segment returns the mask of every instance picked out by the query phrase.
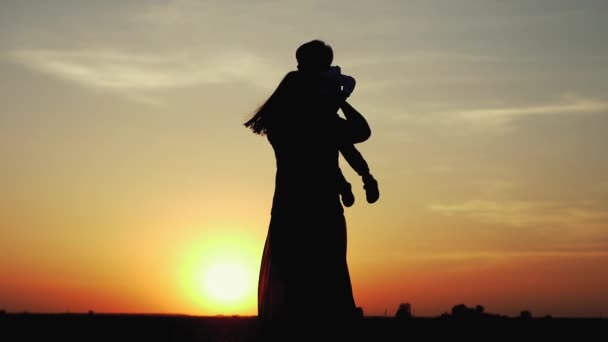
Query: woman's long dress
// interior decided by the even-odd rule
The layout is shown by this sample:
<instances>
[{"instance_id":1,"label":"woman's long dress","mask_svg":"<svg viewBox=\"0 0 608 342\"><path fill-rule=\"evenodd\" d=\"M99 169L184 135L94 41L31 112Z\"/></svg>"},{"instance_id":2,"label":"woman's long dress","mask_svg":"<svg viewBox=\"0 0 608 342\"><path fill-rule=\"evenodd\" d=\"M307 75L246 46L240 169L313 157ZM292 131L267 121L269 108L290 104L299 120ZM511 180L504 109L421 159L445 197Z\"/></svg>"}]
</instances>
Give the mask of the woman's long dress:
<instances>
[{"instance_id":1,"label":"woman's long dress","mask_svg":"<svg viewBox=\"0 0 608 342\"><path fill-rule=\"evenodd\" d=\"M291 80L296 85L294 93L305 95L290 97L291 111L285 112L268 136L276 157L277 169L271 219L262 259L258 291L258 316L265 319L284 319L307 317L327 317L338 318L352 317L356 310L346 258L347 235L343 210L339 197L337 177L338 173L338 145L343 142L352 143L358 127L349 120L340 119L335 115L336 109L321 103L306 91L309 84L296 77Z\"/></svg>"}]
</instances>

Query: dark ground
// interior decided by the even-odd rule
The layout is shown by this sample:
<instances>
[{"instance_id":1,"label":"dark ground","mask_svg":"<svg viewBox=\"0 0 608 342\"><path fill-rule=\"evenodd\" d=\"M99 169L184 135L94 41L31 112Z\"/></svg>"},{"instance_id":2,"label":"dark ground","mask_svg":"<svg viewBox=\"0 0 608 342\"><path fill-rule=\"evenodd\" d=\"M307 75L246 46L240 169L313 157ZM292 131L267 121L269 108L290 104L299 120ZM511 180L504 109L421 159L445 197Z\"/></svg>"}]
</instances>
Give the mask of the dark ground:
<instances>
[{"instance_id":1,"label":"dark ground","mask_svg":"<svg viewBox=\"0 0 608 342\"><path fill-rule=\"evenodd\" d=\"M0 314L0 341L251 341L270 340L293 341L454 341L526 341L530 340L545 341L557 340L576 341L608 341L608 319L586 319L544 318L536 319L492 318L461 319L452 317L436 318L414 318L398 320L392 318L368 317L349 323L332 322L330 326L325 326L311 318L282 331L279 336L270 337L256 317L209 317L158 315L73 314L7 314Z\"/></svg>"}]
</instances>

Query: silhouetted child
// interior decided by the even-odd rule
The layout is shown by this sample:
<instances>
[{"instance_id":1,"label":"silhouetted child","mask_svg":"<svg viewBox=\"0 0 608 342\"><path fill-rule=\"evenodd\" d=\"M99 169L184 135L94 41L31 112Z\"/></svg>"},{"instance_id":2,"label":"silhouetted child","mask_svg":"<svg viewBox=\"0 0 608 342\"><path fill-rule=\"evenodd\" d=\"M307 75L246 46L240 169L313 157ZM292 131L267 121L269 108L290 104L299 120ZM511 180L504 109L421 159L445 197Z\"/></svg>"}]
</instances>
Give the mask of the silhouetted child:
<instances>
[{"instance_id":1,"label":"silhouetted child","mask_svg":"<svg viewBox=\"0 0 608 342\"><path fill-rule=\"evenodd\" d=\"M379 197L378 183L371 174L367 163L361 154L353 144L339 145L339 150L344 158L358 175L362 177L368 203L373 203L377 201ZM342 74L339 66L331 66L326 70L321 72L323 82L320 90L322 95L331 96L338 96L345 99L353 92L356 82L354 78L350 76ZM338 170L338 178L340 189L340 193L344 206L349 207L353 205L355 199L352 190L352 185L346 180L340 168Z\"/></svg>"},{"instance_id":2,"label":"silhouetted child","mask_svg":"<svg viewBox=\"0 0 608 342\"><path fill-rule=\"evenodd\" d=\"M343 75L340 68L336 66L332 67L333 55L333 51L330 46L319 40L314 40L300 46L296 52L296 57L298 64L298 70L307 73L319 73L321 77L321 85L319 90L323 96L334 97L339 101L345 101L354 89L356 83L354 78L347 75ZM352 168L362 177L366 194L366 198L369 203L373 203L377 201L379 197L378 183L370 173L369 167L360 152L355 148L353 144L339 146L339 151ZM347 208L354 204L354 198L351 185L344 176L339 167L337 177L339 183L342 202Z\"/></svg>"}]
</instances>

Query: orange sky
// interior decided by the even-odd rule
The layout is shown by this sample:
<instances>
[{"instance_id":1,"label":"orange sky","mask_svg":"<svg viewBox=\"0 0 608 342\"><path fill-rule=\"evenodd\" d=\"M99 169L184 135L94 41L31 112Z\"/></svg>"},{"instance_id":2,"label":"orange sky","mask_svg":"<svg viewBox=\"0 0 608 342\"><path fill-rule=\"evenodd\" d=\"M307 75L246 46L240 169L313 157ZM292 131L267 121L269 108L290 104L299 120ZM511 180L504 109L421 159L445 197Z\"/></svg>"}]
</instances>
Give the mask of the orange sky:
<instances>
[{"instance_id":1,"label":"orange sky","mask_svg":"<svg viewBox=\"0 0 608 342\"><path fill-rule=\"evenodd\" d=\"M356 301L368 315L394 314L400 302L412 302L415 314L431 316L447 312L454 304L484 305L488 312L515 315L527 308L535 315L594 316L608 313L608 160L604 157L608 139L608 49L600 32L608 31L605 4L592 1L479 2L469 1L389 1L378 3L274 3L175 1L126 2L113 0L94 4L13 2L0 4L0 241L0 310L56 312L75 311L211 314L256 314L257 274L270 213L275 168L273 152L265 139L252 134L241 125L266 98L286 72L295 68L295 48L314 37L326 40L335 49L335 63L358 80L351 101L368 119L373 130L371 139L358 146L380 183L381 197L375 205L366 204L361 179L341 160L346 176L355 188L356 204L346 210L349 237L348 258Z\"/></svg>"}]
</instances>

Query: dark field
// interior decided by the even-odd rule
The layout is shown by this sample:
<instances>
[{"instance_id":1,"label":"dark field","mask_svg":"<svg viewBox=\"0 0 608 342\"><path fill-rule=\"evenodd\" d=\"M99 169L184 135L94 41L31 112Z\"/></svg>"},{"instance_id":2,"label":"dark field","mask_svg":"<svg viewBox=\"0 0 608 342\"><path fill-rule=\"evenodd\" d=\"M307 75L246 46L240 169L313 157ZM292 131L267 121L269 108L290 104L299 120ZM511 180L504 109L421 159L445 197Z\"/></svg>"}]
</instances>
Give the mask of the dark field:
<instances>
[{"instance_id":1,"label":"dark field","mask_svg":"<svg viewBox=\"0 0 608 342\"><path fill-rule=\"evenodd\" d=\"M254 317L205 317L162 315L67 314L0 314L0 341L255 341L270 340L293 341L439 341L500 341L504 340L519 341L535 340L540 341L560 340L573 341L608 341L608 319L577 319L555 318L527 319L505 318L484 318L466 319L450 317L436 318L413 318L402 320L380 317L368 317L349 323L334 322L325 326L313 318L270 332Z\"/></svg>"}]
</instances>

